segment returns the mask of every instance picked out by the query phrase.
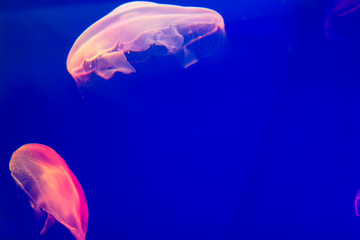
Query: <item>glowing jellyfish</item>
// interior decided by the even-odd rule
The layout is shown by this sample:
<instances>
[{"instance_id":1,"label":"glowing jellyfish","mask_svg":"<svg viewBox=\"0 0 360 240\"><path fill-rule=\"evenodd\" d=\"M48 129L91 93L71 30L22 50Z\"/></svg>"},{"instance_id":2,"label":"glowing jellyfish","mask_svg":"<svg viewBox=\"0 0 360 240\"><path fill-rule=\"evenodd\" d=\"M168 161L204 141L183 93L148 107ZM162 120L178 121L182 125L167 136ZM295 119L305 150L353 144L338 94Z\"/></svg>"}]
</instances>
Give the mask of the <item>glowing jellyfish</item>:
<instances>
[{"instance_id":1,"label":"glowing jellyfish","mask_svg":"<svg viewBox=\"0 0 360 240\"><path fill-rule=\"evenodd\" d=\"M330 22L336 18L340 18L353 12L360 8L360 0L332 0L334 1L330 1L329 11L328 12L325 21L325 33L328 37L332 37L329 29L330 29ZM354 30L357 31L359 27L359 24L357 24L357 28ZM355 23L347 22L350 24L354 24Z\"/></svg>"},{"instance_id":2,"label":"glowing jellyfish","mask_svg":"<svg viewBox=\"0 0 360 240\"><path fill-rule=\"evenodd\" d=\"M359 189L355 197L354 208L355 206L355 212L357 216L360 216L360 211L359 213L360 209L360 191Z\"/></svg>"},{"instance_id":3,"label":"glowing jellyfish","mask_svg":"<svg viewBox=\"0 0 360 240\"><path fill-rule=\"evenodd\" d=\"M190 48L191 45L208 36L217 34L220 40L224 35L224 20L220 14L210 9L195 7L184 7L172 5L158 4L150 2L131 2L119 6L107 15L96 22L80 35L71 49L67 59L67 68L70 73L78 83L88 80L90 74L93 72L106 79L110 79L116 71L128 74L135 72L134 68L129 62L137 62L143 60L144 56L136 57L134 61L129 61L127 55L134 53L144 52L153 46L161 46L166 48L166 53L161 50L159 54L177 54L181 60L185 68L199 61L196 55L196 47Z\"/></svg>"},{"instance_id":4,"label":"glowing jellyfish","mask_svg":"<svg viewBox=\"0 0 360 240\"><path fill-rule=\"evenodd\" d=\"M9 166L12 176L15 180L27 194L29 196L31 205L36 212L40 213L43 211L47 213L47 220L41 232L43 234L55 223L55 219L69 229L77 240L85 240L88 224L88 209L87 204L83 190L80 184L63 159L51 148L47 146L39 144L25 144L13 153Z\"/></svg>"}]
</instances>

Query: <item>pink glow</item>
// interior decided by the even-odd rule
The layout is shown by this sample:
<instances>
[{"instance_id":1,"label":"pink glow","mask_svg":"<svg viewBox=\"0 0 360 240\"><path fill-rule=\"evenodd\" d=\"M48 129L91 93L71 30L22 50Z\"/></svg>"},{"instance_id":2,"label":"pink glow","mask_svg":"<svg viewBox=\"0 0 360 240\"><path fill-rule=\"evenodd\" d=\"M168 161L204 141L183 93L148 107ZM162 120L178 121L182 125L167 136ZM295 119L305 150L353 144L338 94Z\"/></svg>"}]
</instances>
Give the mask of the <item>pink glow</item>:
<instances>
[{"instance_id":1,"label":"pink glow","mask_svg":"<svg viewBox=\"0 0 360 240\"><path fill-rule=\"evenodd\" d=\"M355 212L357 216L360 216L359 209L360 211L359 206L360 208L360 201L359 203L360 199L360 191L359 189L357 193L356 193L354 205L355 209Z\"/></svg>"},{"instance_id":2,"label":"pink glow","mask_svg":"<svg viewBox=\"0 0 360 240\"><path fill-rule=\"evenodd\" d=\"M92 25L77 39L69 53L67 61L67 68L70 73L78 83L88 80L90 74L93 72L106 79L110 79L116 71L128 74L135 72L135 70L128 60L126 56L129 52L144 52L152 46L163 46L168 50L167 54L176 54L180 52L182 65L187 67L197 62L198 58L194 52L188 48L189 45L205 37L218 33L222 36L224 35L224 21L221 15L210 9L194 7L183 7L172 5L158 4L150 2L130 2L120 6Z\"/></svg>"},{"instance_id":3,"label":"pink glow","mask_svg":"<svg viewBox=\"0 0 360 240\"><path fill-rule=\"evenodd\" d=\"M359 8L360 8L360 0L332 0L330 10L327 14L325 21L325 32L326 36L331 38L331 37L329 33L329 28L332 16L333 17L340 17L345 16L345 15L355 11Z\"/></svg>"},{"instance_id":4,"label":"pink glow","mask_svg":"<svg viewBox=\"0 0 360 240\"><path fill-rule=\"evenodd\" d=\"M63 159L54 150L47 146L39 144L25 144L13 153L9 166L12 176L15 180L27 194L29 196L31 205L36 212L45 211L48 216L45 224L41 232L43 234L54 224L55 219L69 229L77 240L85 240L88 223L88 208L83 189L80 184Z\"/></svg>"}]
</instances>

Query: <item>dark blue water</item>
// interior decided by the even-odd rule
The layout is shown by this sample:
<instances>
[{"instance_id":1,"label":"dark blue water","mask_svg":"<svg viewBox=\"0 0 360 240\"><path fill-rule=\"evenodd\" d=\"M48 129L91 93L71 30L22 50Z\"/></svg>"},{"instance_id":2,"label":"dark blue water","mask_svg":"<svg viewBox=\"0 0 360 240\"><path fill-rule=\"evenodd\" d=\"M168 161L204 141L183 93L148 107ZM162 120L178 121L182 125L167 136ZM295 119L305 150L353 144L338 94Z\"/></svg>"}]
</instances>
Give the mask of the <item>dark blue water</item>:
<instances>
[{"instance_id":1,"label":"dark blue water","mask_svg":"<svg viewBox=\"0 0 360 240\"><path fill-rule=\"evenodd\" d=\"M300 1L232 1L196 2L188 0L166 2L181 5L192 5L213 8L224 16L226 27L226 46L221 58L216 62L204 60L184 70L172 57L155 58L135 66L137 73L130 75L116 74L109 82L93 75L91 85L80 90L66 69L66 59L73 42L87 27L122 3L113 1L66 1L57 4L40 1L17 1L1 4L0 21L0 240L31 239L74 239L66 228L57 222L43 237L39 235L43 222L36 220L27 197L12 179L8 166L12 152L24 144L36 142L50 146L62 156L82 184L89 206L89 225L87 239L154 239L158 240L205 239L360 239L360 218L356 218L353 204L356 192L360 187L360 42L339 30L338 38L327 38L324 33L323 24L328 2ZM345 22L333 27L335 31L349 25ZM355 27L346 27L347 32L358 31Z\"/></svg>"}]
</instances>

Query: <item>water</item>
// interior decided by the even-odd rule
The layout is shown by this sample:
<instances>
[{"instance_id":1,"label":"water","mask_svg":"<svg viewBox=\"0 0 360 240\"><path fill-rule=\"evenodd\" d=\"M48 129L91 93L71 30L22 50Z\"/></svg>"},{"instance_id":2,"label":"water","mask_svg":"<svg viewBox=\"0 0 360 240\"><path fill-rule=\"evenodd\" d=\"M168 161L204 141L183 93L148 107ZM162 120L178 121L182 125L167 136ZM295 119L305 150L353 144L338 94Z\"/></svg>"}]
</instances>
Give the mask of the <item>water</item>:
<instances>
[{"instance_id":1,"label":"water","mask_svg":"<svg viewBox=\"0 0 360 240\"><path fill-rule=\"evenodd\" d=\"M66 69L67 54L76 38L91 24L123 2L81 1L50 4L43 1L2 3L0 19L0 111L1 115L0 182L0 239L73 239L67 229L57 223L43 236L39 235L43 221L37 221L26 196L11 178L8 165L12 152L24 144L34 142L50 146L64 158L83 186L89 206L89 227L87 239L329 239L358 239L360 235L360 218L356 217L353 202L360 183L359 170L360 118L359 106L360 74L359 41L354 38L327 38L324 33L323 22L328 2L244 1L234 5L233 1L196 2L187 0L167 3L208 7L217 10L225 19L227 44L222 56L217 62L203 60L184 70L173 58L156 58L136 66L137 73L130 75L116 74L109 82L93 75L93 83L85 89L79 89Z\"/></svg>"}]
</instances>

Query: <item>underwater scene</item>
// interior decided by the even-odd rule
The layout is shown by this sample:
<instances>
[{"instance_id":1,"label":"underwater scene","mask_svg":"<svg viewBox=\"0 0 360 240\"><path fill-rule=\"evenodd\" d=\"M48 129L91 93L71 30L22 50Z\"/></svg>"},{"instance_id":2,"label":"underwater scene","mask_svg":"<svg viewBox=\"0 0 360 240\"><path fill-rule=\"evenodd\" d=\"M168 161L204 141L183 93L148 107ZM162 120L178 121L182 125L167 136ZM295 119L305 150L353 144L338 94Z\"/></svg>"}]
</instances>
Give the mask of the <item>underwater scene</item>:
<instances>
[{"instance_id":1,"label":"underwater scene","mask_svg":"<svg viewBox=\"0 0 360 240\"><path fill-rule=\"evenodd\" d=\"M324 239L345 240L360 239L360 0L207 0L162 0L156 1L72 0L51 1L39 0L0 1L0 240L86 240L98 239L151 240L197 240L201 239L228 240L276 239L297 240Z\"/></svg>"}]
</instances>

